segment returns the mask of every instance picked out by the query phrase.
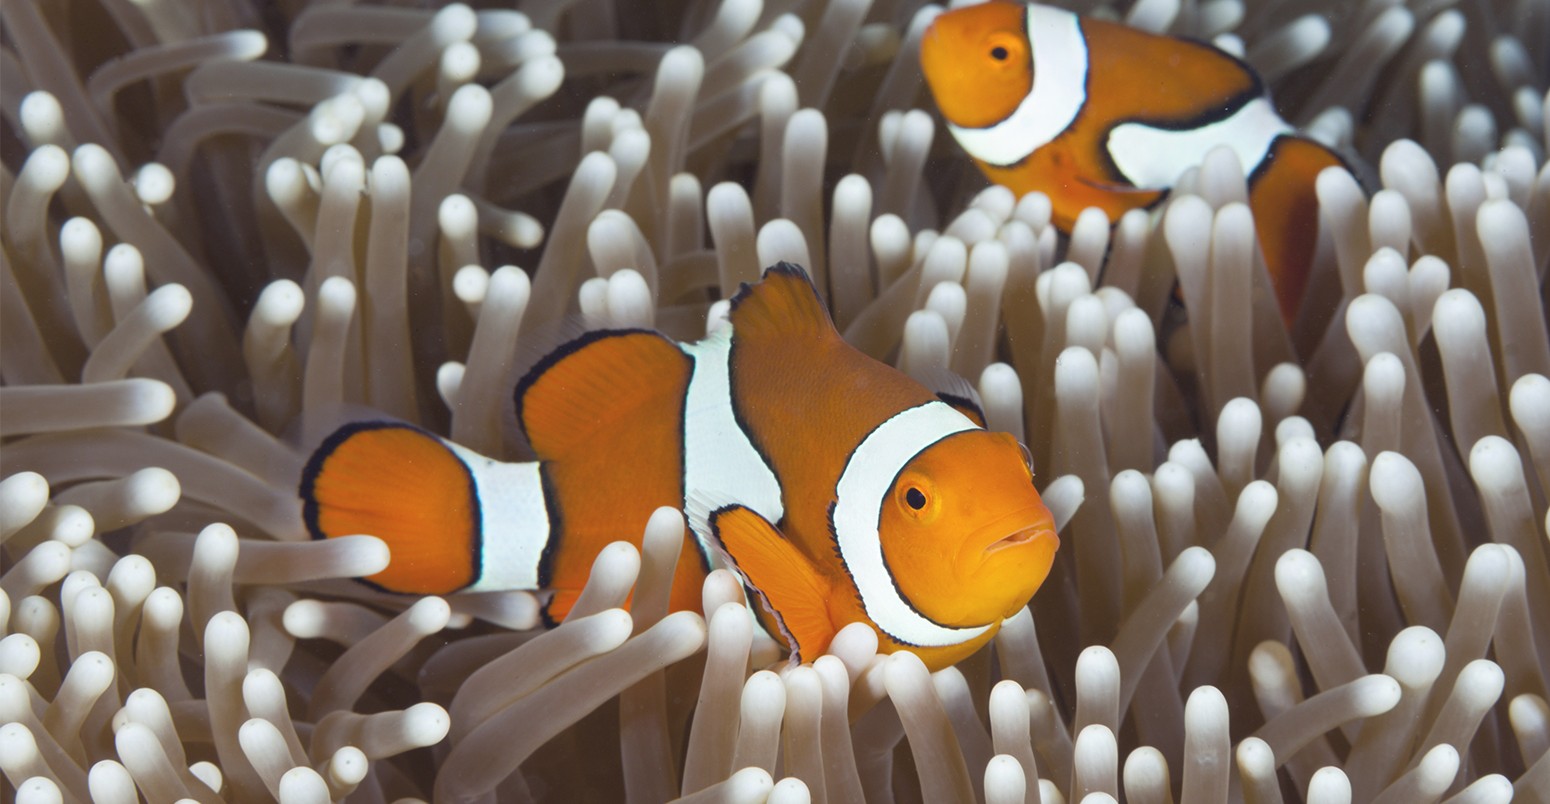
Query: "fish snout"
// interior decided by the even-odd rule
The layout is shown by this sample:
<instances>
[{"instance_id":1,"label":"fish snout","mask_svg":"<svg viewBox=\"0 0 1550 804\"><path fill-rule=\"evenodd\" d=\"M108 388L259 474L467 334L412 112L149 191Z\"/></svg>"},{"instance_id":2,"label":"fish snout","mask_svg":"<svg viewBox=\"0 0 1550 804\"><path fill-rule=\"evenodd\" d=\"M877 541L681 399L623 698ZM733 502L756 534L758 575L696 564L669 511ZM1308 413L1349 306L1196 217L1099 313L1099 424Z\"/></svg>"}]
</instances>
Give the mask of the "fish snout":
<instances>
[{"instance_id":1,"label":"fish snout","mask_svg":"<svg viewBox=\"0 0 1550 804\"><path fill-rule=\"evenodd\" d=\"M1018 530L992 543L983 550L983 556L987 559L997 552L1022 545L1029 544L1041 539L1053 539L1058 547L1058 537L1052 527L1036 525Z\"/></svg>"},{"instance_id":2,"label":"fish snout","mask_svg":"<svg viewBox=\"0 0 1550 804\"><path fill-rule=\"evenodd\" d=\"M1051 552L1059 544L1052 516L1043 505L1013 512L979 528L971 542L979 547L979 555L981 562L987 561L1000 552L1047 540L1052 541Z\"/></svg>"}]
</instances>

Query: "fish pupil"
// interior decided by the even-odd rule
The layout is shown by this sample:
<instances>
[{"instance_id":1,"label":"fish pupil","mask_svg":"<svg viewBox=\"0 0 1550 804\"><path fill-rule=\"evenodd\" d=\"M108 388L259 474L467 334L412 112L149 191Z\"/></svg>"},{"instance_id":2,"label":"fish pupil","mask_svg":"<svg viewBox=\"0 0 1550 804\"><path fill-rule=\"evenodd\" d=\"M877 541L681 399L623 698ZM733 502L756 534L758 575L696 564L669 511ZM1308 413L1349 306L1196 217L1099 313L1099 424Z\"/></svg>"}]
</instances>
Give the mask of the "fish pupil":
<instances>
[{"instance_id":1,"label":"fish pupil","mask_svg":"<svg viewBox=\"0 0 1550 804\"><path fill-rule=\"evenodd\" d=\"M906 493L906 502L914 510L922 510L926 504L926 499L924 494L917 488L909 488Z\"/></svg>"},{"instance_id":2,"label":"fish pupil","mask_svg":"<svg viewBox=\"0 0 1550 804\"><path fill-rule=\"evenodd\" d=\"M1003 61L1008 58L1009 54L1006 48L1001 46L996 46L991 50L990 54L992 58L998 61Z\"/></svg>"}]
</instances>

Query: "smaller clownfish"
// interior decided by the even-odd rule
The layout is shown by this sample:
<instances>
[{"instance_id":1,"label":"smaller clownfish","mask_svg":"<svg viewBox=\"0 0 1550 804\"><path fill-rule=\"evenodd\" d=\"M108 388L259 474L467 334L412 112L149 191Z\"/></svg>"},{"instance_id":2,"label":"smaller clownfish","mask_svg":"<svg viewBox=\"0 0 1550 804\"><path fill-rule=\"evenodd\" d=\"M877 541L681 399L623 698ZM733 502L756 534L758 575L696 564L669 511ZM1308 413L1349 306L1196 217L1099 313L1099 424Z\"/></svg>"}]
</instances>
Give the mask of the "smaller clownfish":
<instances>
[{"instance_id":1,"label":"smaller clownfish","mask_svg":"<svg viewBox=\"0 0 1550 804\"><path fill-rule=\"evenodd\" d=\"M1237 154L1249 183L1249 204L1283 318L1292 321L1304 292L1316 242L1318 218L1314 181L1321 170L1344 162L1325 146L1300 136L1274 111L1260 77L1244 62L1209 44L1150 33L1037 4L989 2L941 13L925 33L920 53L923 73L952 135L990 180L1020 195L1039 190L1051 199L1054 224L1068 234L1081 210L1097 206L1113 221L1131 209L1150 208L1163 200L1177 179L1216 147L1225 144Z\"/></svg>"},{"instance_id":2,"label":"smaller clownfish","mask_svg":"<svg viewBox=\"0 0 1550 804\"><path fill-rule=\"evenodd\" d=\"M394 592L429 594L507 589L553 590L544 612L551 622L563 620L577 602L598 551L614 540L639 540L653 510L666 505L684 510L689 530L675 572L670 604L674 610L698 610L703 577L715 566L728 565L763 605L759 621L802 662L819 657L842 626L861 621L877 631L881 651L910 649L936 670L971 654L1029 601L1050 570L1058 542L1052 517L1034 486L1026 451L1008 434L987 431L973 401L935 392L861 353L841 339L804 270L782 262L733 297L728 324L697 343L681 344L651 330L592 331L558 348L533 367L516 386L517 421L537 456L536 462L500 463L407 424L360 422L338 429L313 453L300 484L306 525L316 539L368 533L388 542L392 563L365 581Z\"/></svg>"}]
</instances>

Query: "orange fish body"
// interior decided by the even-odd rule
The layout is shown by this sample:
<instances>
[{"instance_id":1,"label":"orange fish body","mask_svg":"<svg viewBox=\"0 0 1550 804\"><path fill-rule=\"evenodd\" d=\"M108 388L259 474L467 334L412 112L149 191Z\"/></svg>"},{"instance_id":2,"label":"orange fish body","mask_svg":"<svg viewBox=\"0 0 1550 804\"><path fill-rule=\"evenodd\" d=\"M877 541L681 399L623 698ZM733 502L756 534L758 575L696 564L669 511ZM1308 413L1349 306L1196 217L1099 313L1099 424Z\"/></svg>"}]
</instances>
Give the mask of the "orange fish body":
<instances>
[{"instance_id":1,"label":"orange fish body","mask_svg":"<svg viewBox=\"0 0 1550 804\"><path fill-rule=\"evenodd\" d=\"M307 525L317 539L366 532L387 540L393 555L390 567L366 580L392 591L443 594L459 590L550 589L546 615L561 621L575 604L598 552L611 541L639 539L644 522L661 505L682 508L690 529L676 570L671 606L698 610L701 580L712 566L727 565L762 602L761 620L804 662L821 655L839 628L856 621L875 628L883 650L912 649L935 669L962 659L993 636L1002 620L1025 606L1048 572L1058 543L1050 514L1037 494L1021 447L1008 434L985 431L961 399L954 406L906 376L863 355L841 340L804 271L782 263L734 297L728 325L698 343L681 344L647 330L591 332L565 345L538 363L517 386L517 418L539 460L528 463L499 463L409 426L377 422L348 425L324 442L310 461L301 485Z\"/></svg>"},{"instance_id":2,"label":"orange fish body","mask_svg":"<svg viewBox=\"0 0 1550 804\"><path fill-rule=\"evenodd\" d=\"M1161 202L1180 175L1217 146L1226 145L1237 154L1249 182L1249 202L1283 316L1290 322L1303 295L1316 241L1318 220L1314 181L1322 168L1344 164L1331 150L1297 134L1272 108L1261 79L1244 62L1208 44L1150 33L1036 4L989 2L943 13L926 32L921 47L922 70L952 134L990 180L1019 194L1041 190L1051 199L1054 223L1068 234L1081 210L1098 206L1114 221L1130 209L1149 208Z\"/></svg>"}]
</instances>

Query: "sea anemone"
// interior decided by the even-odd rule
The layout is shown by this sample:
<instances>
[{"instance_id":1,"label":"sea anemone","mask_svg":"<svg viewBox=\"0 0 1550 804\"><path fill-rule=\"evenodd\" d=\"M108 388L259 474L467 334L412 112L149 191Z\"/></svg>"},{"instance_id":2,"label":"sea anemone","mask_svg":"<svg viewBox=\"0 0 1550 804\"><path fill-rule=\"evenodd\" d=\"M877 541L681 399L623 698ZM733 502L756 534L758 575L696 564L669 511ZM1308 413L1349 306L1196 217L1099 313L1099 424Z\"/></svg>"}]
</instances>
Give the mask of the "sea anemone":
<instances>
[{"instance_id":1,"label":"sea anemone","mask_svg":"<svg viewBox=\"0 0 1550 804\"><path fill-rule=\"evenodd\" d=\"M1209 40L1260 69L1285 115L1352 163L1318 176L1322 231L1307 303L1288 326L1274 307L1236 159L1212 153L1155 212L1085 213L1068 236L1051 226L1049 198L988 187L941 132L918 72L918 40L941 7L884 0L663 2L533 0L519 10L308 3L5 2L0 47L0 462L0 770L16 802L522 800L1141 802L1550 802L1550 283L1550 5L1542 1L1366 3L1142 0L1084 8L1140 27ZM874 632L852 625L812 664L786 668L726 570L705 580L702 616L666 605L684 524L667 508L601 552L571 618L546 631L530 592L397 597L351 580L386 567L389 550L370 534L308 542L295 489L307 449L354 411L414 422L491 456L521 458L508 403L515 375L567 327L650 326L689 341L722 324L730 292L779 259L806 265L852 344L921 378L948 368L977 384L990 424L1027 442L1066 547L1034 602L970 659L932 675L912 653L879 654Z\"/></svg>"}]
</instances>

